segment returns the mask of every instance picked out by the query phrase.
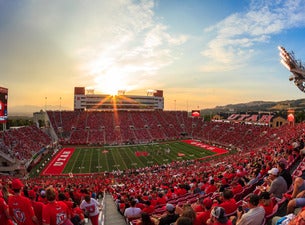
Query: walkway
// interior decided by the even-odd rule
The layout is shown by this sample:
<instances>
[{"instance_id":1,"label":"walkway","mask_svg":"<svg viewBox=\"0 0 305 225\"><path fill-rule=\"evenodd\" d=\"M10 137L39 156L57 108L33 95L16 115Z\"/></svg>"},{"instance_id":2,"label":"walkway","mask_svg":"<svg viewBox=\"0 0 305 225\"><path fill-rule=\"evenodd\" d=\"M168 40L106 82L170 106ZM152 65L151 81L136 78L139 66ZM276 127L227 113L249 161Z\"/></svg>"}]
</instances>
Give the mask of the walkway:
<instances>
[{"instance_id":1,"label":"walkway","mask_svg":"<svg viewBox=\"0 0 305 225\"><path fill-rule=\"evenodd\" d=\"M105 196L104 209L104 225L126 225L125 219L124 218L118 211L111 195L110 194L106 194Z\"/></svg>"}]
</instances>

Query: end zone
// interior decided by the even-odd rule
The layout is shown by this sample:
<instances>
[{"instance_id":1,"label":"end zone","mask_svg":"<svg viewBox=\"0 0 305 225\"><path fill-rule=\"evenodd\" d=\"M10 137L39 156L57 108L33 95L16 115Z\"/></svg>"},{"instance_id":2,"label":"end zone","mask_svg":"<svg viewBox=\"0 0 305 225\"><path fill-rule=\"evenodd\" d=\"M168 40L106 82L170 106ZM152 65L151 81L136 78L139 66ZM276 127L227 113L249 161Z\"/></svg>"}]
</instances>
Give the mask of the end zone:
<instances>
[{"instance_id":1,"label":"end zone","mask_svg":"<svg viewBox=\"0 0 305 225\"><path fill-rule=\"evenodd\" d=\"M73 148L64 148L60 150L60 151L51 161L41 174L42 175L60 175L65 167L67 163L72 155L75 149Z\"/></svg>"}]
</instances>

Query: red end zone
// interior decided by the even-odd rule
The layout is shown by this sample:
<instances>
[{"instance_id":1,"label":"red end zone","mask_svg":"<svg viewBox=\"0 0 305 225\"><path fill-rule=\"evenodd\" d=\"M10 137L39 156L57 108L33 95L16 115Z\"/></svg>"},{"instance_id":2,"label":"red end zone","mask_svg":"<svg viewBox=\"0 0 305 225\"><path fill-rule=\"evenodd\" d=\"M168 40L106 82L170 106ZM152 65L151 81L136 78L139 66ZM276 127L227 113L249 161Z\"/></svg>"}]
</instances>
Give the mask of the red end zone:
<instances>
[{"instance_id":1,"label":"red end zone","mask_svg":"<svg viewBox=\"0 0 305 225\"><path fill-rule=\"evenodd\" d=\"M60 175L65 167L70 158L74 151L74 148L63 148L52 160L44 170L41 174L42 175Z\"/></svg>"},{"instance_id":2,"label":"red end zone","mask_svg":"<svg viewBox=\"0 0 305 225\"><path fill-rule=\"evenodd\" d=\"M221 148L220 148L205 144L198 141L190 140L185 140L181 141L184 142L188 144L192 145L208 150L216 153L216 155L219 155L224 154L228 152L229 151Z\"/></svg>"}]
</instances>

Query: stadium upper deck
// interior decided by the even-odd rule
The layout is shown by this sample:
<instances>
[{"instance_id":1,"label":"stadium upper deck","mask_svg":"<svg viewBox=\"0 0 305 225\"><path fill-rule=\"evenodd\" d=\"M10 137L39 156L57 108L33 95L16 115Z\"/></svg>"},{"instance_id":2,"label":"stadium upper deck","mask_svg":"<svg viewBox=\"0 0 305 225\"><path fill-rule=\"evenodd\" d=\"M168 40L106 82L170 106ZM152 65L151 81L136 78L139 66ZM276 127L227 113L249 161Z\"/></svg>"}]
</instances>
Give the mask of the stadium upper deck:
<instances>
[{"instance_id":1,"label":"stadium upper deck","mask_svg":"<svg viewBox=\"0 0 305 225\"><path fill-rule=\"evenodd\" d=\"M210 143L214 143L223 146L234 146L240 148L255 148L266 144L277 137L270 134L278 132L277 129L266 126L256 126L248 124L234 123L210 122L204 122L200 117L189 117L186 111L122 111L112 112L108 111L104 112L90 111L47 111L51 125L59 139L60 144L70 144L77 145L81 144L102 145L110 145L133 144L148 143L156 141L175 140L186 138L195 138Z\"/></svg>"},{"instance_id":2,"label":"stadium upper deck","mask_svg":"<svg viewBox=\"0 0 305 225\"><path fill-rule=\"evenodd\" d=\"M93 90L90 90L86 92L85 87L75 87L74 92L74 110L101 110L105 111L120 110L164 110L164 99L162 90L150 91L147 92L147 95L125 95L125 91L122 91L117 95L95 94Z\"/></svg>"},{"instance_id":3,"label":"stadium upper deck","mask_svg":"<svg viewBox=\"0 0 305 225\"><path fill-rule=\"evenodd\" d=\"M92 111L47 111L49 120L61 142L65 144L107 144L112 145L132 143L134 144L141 143L146 143L161 140L176 140L186 136L187 135L192 135L194 131L202 126L203 122L201 118L195 117L188 117L187 111L106 111L102 112Z\"/></svg>"}]
</instances>

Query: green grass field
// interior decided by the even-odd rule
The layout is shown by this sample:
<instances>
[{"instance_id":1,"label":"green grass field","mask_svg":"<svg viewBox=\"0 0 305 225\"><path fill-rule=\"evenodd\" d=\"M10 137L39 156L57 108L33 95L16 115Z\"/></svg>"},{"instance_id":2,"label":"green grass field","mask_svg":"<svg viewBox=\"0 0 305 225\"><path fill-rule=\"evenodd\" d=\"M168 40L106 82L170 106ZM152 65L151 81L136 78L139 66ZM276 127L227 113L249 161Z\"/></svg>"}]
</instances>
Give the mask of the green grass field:
<instances>
[{"instance_id":1,"label":"green grass field","mask_svg":"<svg viewBox=\"0 0 305 225\"><path fill-rule=\"evenodd\" d=\"M76 148L65 168L62 174L67 174L71 172L74 174L85 173L93 173L120 170L124 170L132 168L139 168L158 164L158 165L175 161L195 159L201 158L215 154L215 153L208 150L181 142L171 142L169 143L131 146L117 147L112 147ZM147 156L135 156L138 151L140 155L143 154ZM178 152L184 154L184 156L178 156ZM168 148L171 151L168 153Z\"/></svg>"}]
</instances>

